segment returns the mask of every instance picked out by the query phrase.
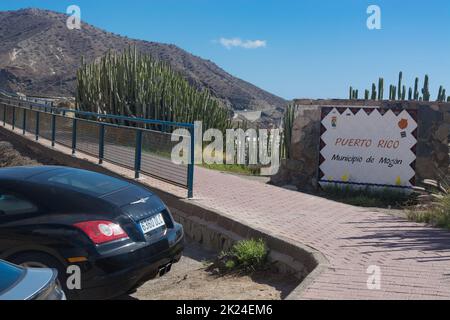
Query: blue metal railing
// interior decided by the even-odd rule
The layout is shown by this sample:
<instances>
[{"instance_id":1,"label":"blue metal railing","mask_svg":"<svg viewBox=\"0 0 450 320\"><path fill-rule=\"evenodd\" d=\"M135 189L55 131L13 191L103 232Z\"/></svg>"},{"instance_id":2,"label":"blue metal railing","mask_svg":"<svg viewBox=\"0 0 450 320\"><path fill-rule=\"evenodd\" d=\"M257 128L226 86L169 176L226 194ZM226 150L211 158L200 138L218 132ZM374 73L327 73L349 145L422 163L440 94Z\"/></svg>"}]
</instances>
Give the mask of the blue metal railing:
<instances>
[{"instance_id":1,"label":"blue metal railing","mask_svg":"<svg viewBox=\"0 0 450 320\"><path fill-rule=\"evenodd\" d=\"M20 126L21 134L32 133L37 141L41 136L51 141L52 146L60 144L72 149L72 155L79 151L89 154L98 158L99 164L108 161L134 170L136 179L143 173L187 189L189 198L193 198L194 160L194 125L189 123L183 123L96 113L62 108L57 108L26 101L0 97L0 121L3 125L10 124L13 130ZM185 165L174 164L170 158L172 145L179 142L171 142L169 128L182 128L188 130L190 137L189 164Z\"/></svg>"}]
</instances>

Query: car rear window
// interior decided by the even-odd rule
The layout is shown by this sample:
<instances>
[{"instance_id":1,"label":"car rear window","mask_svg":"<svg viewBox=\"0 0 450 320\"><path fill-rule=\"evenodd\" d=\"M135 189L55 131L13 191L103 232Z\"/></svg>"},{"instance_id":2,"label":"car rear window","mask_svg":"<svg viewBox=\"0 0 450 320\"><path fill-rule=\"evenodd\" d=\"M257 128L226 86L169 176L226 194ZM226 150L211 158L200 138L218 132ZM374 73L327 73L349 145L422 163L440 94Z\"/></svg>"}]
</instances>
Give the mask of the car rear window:
<instances>
[{"instance_id":1,"label":"car rear window","mask_svg":"<svg viewBox=\"0 0 450 320\"><path fill-rule=\"evenodd\" d=\"M37 211L37 207L30 202L18 196L0 191L0 214L9 215L29 213L33 213Z\"/></svg>"},{"instance_id":2,"label":"car rear window","mask_svg":"<svg viewBox=\"0 0 450 320\"><path fill-rule=\"evenodd\" d=\"M23 276L25 271L24 270L13 265L2 261L0 261L0 294L1 294L9 289Z\"/></svg>"},{"instance_id":3,"label":"car rear window","mask_svg":"<svg viewBox=\"0 0 450 320\"><path fill-rule=\"evenodd\" d=\"M81 170L57 170L44 175L35 176L32 180L38 182L45 182L52 185L60 185L78 191L100 196L122 189L128 186L128 182L93 172Z\"/></svg>"}]
</instances>

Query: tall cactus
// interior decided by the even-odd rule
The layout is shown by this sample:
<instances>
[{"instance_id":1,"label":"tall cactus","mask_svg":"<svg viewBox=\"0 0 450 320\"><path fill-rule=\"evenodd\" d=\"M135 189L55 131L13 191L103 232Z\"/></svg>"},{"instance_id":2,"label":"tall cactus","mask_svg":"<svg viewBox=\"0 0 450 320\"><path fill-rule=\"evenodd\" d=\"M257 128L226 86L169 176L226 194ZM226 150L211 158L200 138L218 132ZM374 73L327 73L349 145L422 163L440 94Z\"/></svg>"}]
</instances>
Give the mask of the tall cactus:
<instances>
[{"instance_id":1,"label":"tall cactus","mask_svg":"<svg viewBox=\"0 0 450 320\"><path fill-rule=\"evenodd\" d=\"M396 96L397 90L396 86L392 85L390 85L390 89L389 100L396 100Z\"/></svg>"},{"instance_id":2,"label":"tall cactus","mask_svg":"<svg viewBox=\"0 0 450 320\"><path fill-rule=\"evenodd\" d=\"M419 91L419 78L416 76L414 83L414 87L408 87L403 84L403 73L401 70L399 73L397 86L393 85L389 85L389 100L395 101L398 100L404 101L408 100L430 101L431 97L429 86L429 79L428 75L425 75L422 89ZM378 93L375 83L372 83L371 91L366 89L364 92L364 97L367 101L369 98L375 100L384 100L384 79L379 77L378 84ZM436 101L442 102L449 101L444 87L440 86ZM349 94L349 99L357 99L358 91L350 87Z\"/></svg>"},{"instance_id":3,"label":"tall cactus","mask_svg":"<svg viewBox=\"0 0 450 320\"><path fill-rule=\"evenodd\" d=\"M403 75L402 71L399 72L398 87L398 99L400 100L402 96L402 81Z\"/></svg>"},{"instance_id":4,"label":"tall cactus","mask_svg":"<svg viewBox=\"0 0 450 320\"><path fill-rule=\"evenodd\" d=\"M384 98L384 80L383 78L379 78L378 87L378 100L383 100Z\"/></svg>"},{"instance_id":5,"label":"tall cactus","mask_svg":"<svg viewBox=\"0 0 450 320\"><path fill-rule=\"evenodd\" d=\"M445 102L447 98L446 94L446 90L442 87L444 86L440 86L439 89L437 101L440 102Z\"/></svg>"},{"instance_id":6,"label":"tall cactus","mask_svg":"<svg viewBox=\"0 0 450 320\"><path fill-rule=\"evenodd\" d=\"M423 101L430 101L429 81L429 79L428 75L425 75L424 84L424 86L422 90Z\"/></svg>"},{"instance_id":7,"label":"tall cactus","mask_svg":"<svg viewBox=\"0 0 450 320\"><path fill-rule=\"evenodd\" d=\"M442 92L443 88L441 85L439 88L437 99L437 101L442 101Z\"/></svg>"},{"instance_id":8,"label":"tall cactus","mask_svg":"<svg viewBox=\"0 0 450 320\"><path fill-rule=\"evenodd\" d=\"M372 87L371 100L376 100L377 98L377 91L375 83L372 83Z\"/></svg>"},{"instance_id":9,"label":"tall cactus","mask_svg":"<svg viewBox=\"0 0 450 320\"><path fill-rule=\"evenodd\" d=\"M95 63L87 64L82 60L81 66L77 73L77 90L76 95L77 109L87 111L123 115L133 117L139 117L178 122L192 122L198 120L203 121L203 129L214 128L224 130L231 127L230 112L206 90L198 90L167 64L155 60L150 56L139 53L136 49L131 47L120 54L110 52Z\"/></svg>"},{"instance_id":10,"label":"tall cactus","mask_svg":"<svg viewBox=\"0 0 450 320\"><path fill-rule=\"evenodd\" d=\"M415 78L414 91L414 100L419 100L419 92L418 88L419 84L419 78L417 77Z\"/></svg>"},{"instance_id":11,"label":"tall cactus","mask_svg":"<svg viewBox=\"0 0 450 320\"><path fill-rule=\"evenodd\" d=\"M292 153L292 149L291 151L292 146L291 144L292 140L293 126L297 109L297 106L291 104L289 105L288 105L285 111L283 121L283 130L282 151L282 155L287 159L291 159Z\"/></svg>"}]
</instances>

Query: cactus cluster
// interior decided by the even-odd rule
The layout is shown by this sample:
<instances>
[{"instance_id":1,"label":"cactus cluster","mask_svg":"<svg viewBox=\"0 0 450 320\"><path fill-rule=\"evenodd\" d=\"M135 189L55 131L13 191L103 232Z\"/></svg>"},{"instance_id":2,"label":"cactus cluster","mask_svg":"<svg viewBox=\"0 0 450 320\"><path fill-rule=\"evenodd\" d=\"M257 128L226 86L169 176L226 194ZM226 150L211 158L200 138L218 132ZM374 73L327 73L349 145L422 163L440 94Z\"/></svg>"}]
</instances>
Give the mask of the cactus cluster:
<instances>
[{"instance_id":1,"label":"cactus cluster","mask_svg":"<svg viewBox=\"0 0 450 320\"><path fill-rule=\"evenodd\" d=\"M351 86L350 88L349 95L349 99L352 100L356 100L358 99L359 93L357 89L355 91Z\"/></svg>"},{"instance_id":2,"label":"cactus cluster","mask_svg":"<svg viewBox=\"0 0 450 320\"><path fill-rule=\"evenodd\" d=\"M109 53L97 62L86 64L83 60L80 68L77 73L77 81L76 104L79 110L160 120L178 122L186 122L203 121L203 129L214 128L225 130L231 127L230 115L228 110L206 90L199 91L166 63L154 60L151 56L139 53L136 49L131 47L121 53Z\"/></svg>"},{"instance_id":3,"label":"cactus cluster","mask_svg":"<svg viewBox=\"0 0 450 320\"><path fill-rule=\"evenodd\" d=\"M424 82L422 89L419 92L419 78L415 77L414 90L412 87L408 87L408 91L406 85L402 84L403 78L403 72L400 72L398 78L398 85L389 85L389 100L400 100L404 101L407 100L426 101L430 101L431 95L429 88L429 79L428 75L425 75ZM384 100L383 90L384 92L384 82L383 78L379 78L378 85L378 94L375 83L372 83L372 88L370 96L369 94L369 90L365 90L365 100L375 100ZM446 96L446 90L441 86L440 86L436 101L443 102L450 102L450 96ZM353 88L354 87L350 87L350 100L358 99L357 95L353 94L353 93L358 91Z\"/></svg>"}]
</instances>

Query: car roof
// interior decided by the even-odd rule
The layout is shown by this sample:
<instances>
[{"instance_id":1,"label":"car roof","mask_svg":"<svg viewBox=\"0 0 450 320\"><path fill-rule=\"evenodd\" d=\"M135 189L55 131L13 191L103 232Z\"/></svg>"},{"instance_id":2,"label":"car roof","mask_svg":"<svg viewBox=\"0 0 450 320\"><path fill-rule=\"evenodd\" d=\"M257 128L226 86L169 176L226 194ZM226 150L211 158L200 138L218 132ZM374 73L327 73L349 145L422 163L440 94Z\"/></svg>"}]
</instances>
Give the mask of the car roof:
<instances>
[{"instance_id":1,"label":"car roof","mask_svg":"<svg viewBox=\"0 0 450 320\"><path fill-rule=\"evenodd\" d=\"M14 167L0 168L0 180L21 181L26 180L36 175L55 170L67 168L60 166L24 166L20 167Z\"/></svg>"}]
</instances>

